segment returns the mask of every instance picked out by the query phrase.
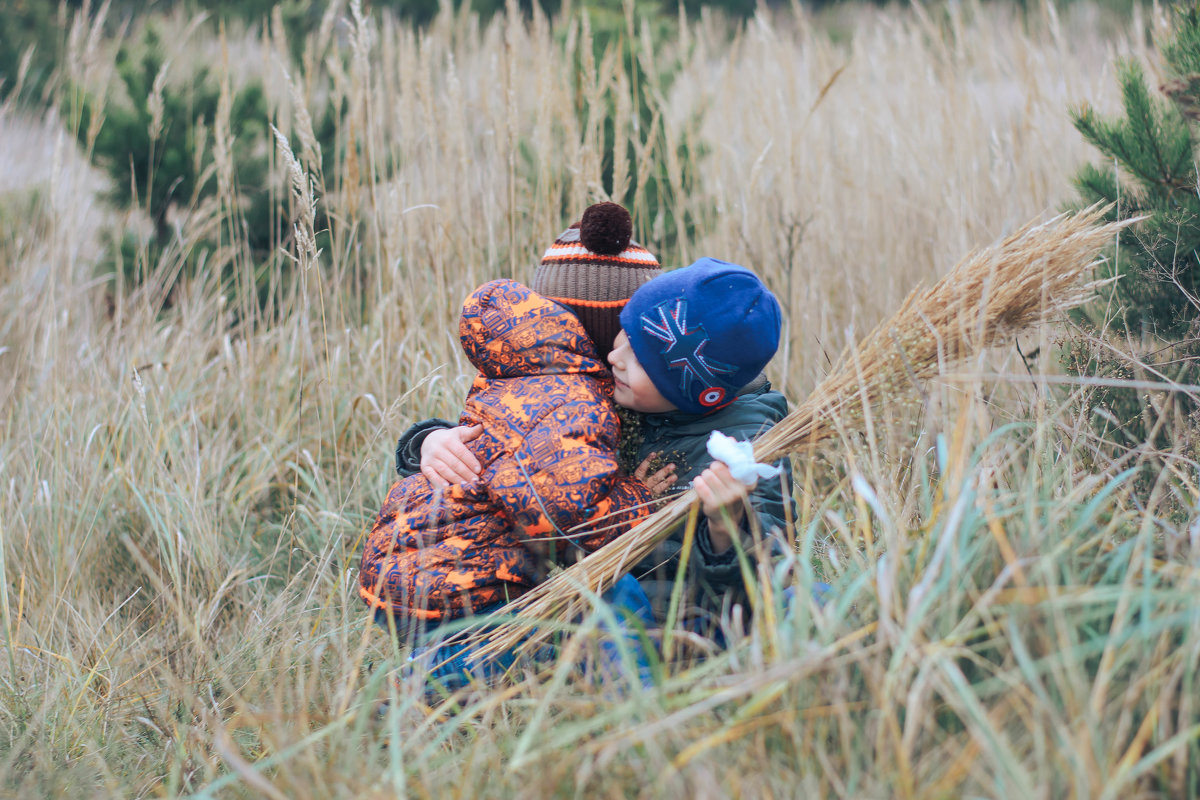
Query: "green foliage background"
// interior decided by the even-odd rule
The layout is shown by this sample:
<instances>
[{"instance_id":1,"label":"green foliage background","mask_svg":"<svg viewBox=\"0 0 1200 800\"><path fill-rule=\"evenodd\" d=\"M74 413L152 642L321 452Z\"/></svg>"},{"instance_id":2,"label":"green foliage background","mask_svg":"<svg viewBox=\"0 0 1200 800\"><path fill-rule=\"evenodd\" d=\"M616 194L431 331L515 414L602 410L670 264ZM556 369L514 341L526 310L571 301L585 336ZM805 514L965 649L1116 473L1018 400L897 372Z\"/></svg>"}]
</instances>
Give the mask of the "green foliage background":
<instances>
[{"instance_id":1,"label":"green foliage background","mask_svg":"<svg viewBox=\"0 0 1200 800\"><path fill-rule=\"evenodd\" d=\"M615 6L592 14L593 48L566 48L578 19L531 34L531 18L481 32L462 16L418 30L376 19L377 42L362 70L336 36L296 72L302 104L242 67L274 44L260 26L241 42L243 61L167 71L160 110L148 100L167 51L152 31L173 4L119 5L97 64L113 71L106 94L49 76L30 104L49 98L107 175L112 209L96 210L91 191L55 197L71 180L65 169L35 193L0 196L0 395L13 398L0 416L0 796L279 796L296 798L438 796L450 785L506 796L622 796L1181 797L1200 793L1198 555L1188 519L1165 514L1164 494L1195 515L1195 476L1177 456L1146 491L1131 492L1134 460L1105 459L1072 416L1024 386L979 379L933 387L915 433L882 407L871 436L852 434L797 470L798 517L783 535L787 558L753 564L755 614L730 650L666 665L653 690L601 691L564 668L430 711L390 678L407 653L383 642L357 600L353 564L392 473L390 440L410 422L457 406L473 375L454 338L454 305L470 287L527 257L587 197L612 191L638 209L640 239L672 256L694 239L760 267L788 305L793 327L776 375L801 397L852 323L856 334L973 245L1064 200L1063 162L1081 161L1058 80L1083 63L1071 37L1031 36L1016 21L955 2L930 21L913 10L873 10L836 44L799 14L787 30L695 25L699 65L731 61L741 72L690 97L705 127L680 114L672 131L653 127L663 93L696 75L642 56ZM594 82L606 58L629 84L601 90L589 116L565 80L544 106L525 95L495 102L475 129L471 114L503 92L494 70L512 42L527 43L526 73L568 74ZM465 80L490 86L482 101L468 92L411 128L364 124L366 100L423 68L419 89L396 92L414 107L445 90L451 55ZM991 101L980 82L1010 77L1024 131L972 112ZM80 219L121 231L106 257L135 265L124 284L96 275L95 235ZM1119 322L1139 346L1179 344L1167 327L1148 329L1127 312ZM536 142L527 123L505 139L506 112L526 121L543 112L559 128ZM220 50L216 16L188 46L193 62ZM1134 394L1134 417L1158 424L1164 393ZM263 188L271 236L261 247L247 228ZM273 121L301 162L298 186L264 122ZM652 40L672 48L672 15L650 6ZM284 4L281 24L311 30L307 7ZM835 585L823 606L809 601L817 574ZM624 104L639 130L607 126ZM304 220L304 191L319 192L316 220ZM647 169L618 148L654 148ZM213 144L220 129L233 137L225 165ZM293 67L311 50L288 32ZM174 302L165 284L178 274L207 278L184 281ZM312 112L312 147L294 119ZM572 147L606 163L567 163ZM895 77L882 97L872 66ZM294 221L317 241L301 248ZM779 157L789 139L809 150ZM1120 377L1143 377L1123 358ZM230 39L248 29L226 18Z\"/></svg>"},{"instance_id":2,"label":"green foliage background","mask_svg":"<svg viewBox=\"0 0 1200 800\"><path fill-rule=\"evenodd\" d=\"M1167 379L1183 384L1200 385L1200 182L1197 126L1200 122L1200 12L1193 3L1173 7L1173 23L1169 37L1159 45L1167 79L1156 93L1139 62L1127 59L1117 64L1124 114L1106 118L1085 105L1071 112L1076 129L1102 153L1103 161L1082 166L1074 180L1083 204L1111 203L1110 219L1144 218L1121 237L1100 276L1116 279L1101 291L1096 301L1077 316L1087 333L1068 342L1063 359L1069 371L1084 377L1130 381ZM1195 392L1160 394L1140 389L1101 385L1086 397L1087 410L1101 436L1124 447L1152 446L1178 449L1195 458L1200 420Z\"/></svg>"}]
</instances>

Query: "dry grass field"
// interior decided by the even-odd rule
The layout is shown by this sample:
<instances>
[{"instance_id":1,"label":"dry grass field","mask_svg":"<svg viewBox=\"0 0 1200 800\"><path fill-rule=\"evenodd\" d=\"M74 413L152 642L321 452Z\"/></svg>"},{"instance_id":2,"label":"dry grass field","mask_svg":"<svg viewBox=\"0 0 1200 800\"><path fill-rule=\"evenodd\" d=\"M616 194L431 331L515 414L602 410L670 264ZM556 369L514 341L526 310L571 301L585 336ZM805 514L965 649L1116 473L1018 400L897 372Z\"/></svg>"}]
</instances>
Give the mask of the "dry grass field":
<instances>
[{"instance_id":1,"label":"dry grass field","mask_svg":"<svg viewBox=\"0 0 1200 800\"><path fill-rule=\"evenodd\" d=\"M1166 509L1196 509L1196 463L1171 461L1147 498L1130 492L1132 460L1111 464L1090 445L1069 388L979 376L1056 374L1056 327L1021 338L1029 370L1014 347L929 384L922 407L799 463L792 571L760 564L756 619L728 650L703 661L665 665L653 690L597 691L564 663L429 710L388 680L399 659L355 595L359 547L391 479L394 437L416 419L454 414L473 375L456 342L459 303L475 284L500 275L528 281L545 246L591 201L629 197L639 238L671 268L708 254L754 267L782 299L787 338L768 375L794 401L804 398L844 347L971 251L1072 202L1071 174L1093 155L1068 120L1073 104L1116 110L1115 58L1153 59L1154 13L1115 19L1086 3L1028 12L973 3L885 10L847 6L818 17L785 7L736 28L720 18L644 20L638 15L478 18L445 13L421 33L336 4L312 32L299 62L280 28L223 31L176 16L162 21L171 55L163 86L203 64L231 88L261 78L276 128L270 188L287 217L281 257L256 260L242 227L227 119L208 120L216 196L170 210L170 243L131 266L141 283L117 276L110 241L148 230L146 214L115 209L74 133L69 98L46 117L12 104L0 111L0 789L2 797L660 797L1182 797L1200 791L1200 525ZM77 21L65 72L80 87L113 86L118 35ZM829 603L779 607L779 581L832 583ZM336 154L317 154L314 127L331 99L339 105ZM601 24L620 36L594 45Z\"/></svg>"}]
</instances>

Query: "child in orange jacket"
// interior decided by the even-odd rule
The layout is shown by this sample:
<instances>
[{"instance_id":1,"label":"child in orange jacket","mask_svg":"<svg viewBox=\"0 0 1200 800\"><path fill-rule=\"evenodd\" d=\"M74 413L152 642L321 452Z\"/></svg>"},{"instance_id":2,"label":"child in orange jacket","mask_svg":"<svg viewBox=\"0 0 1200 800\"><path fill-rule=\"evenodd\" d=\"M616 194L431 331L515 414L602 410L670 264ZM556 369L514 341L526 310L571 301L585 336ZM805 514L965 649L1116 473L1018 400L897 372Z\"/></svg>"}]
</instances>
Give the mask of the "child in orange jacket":
<instances>
[{"instance_id":1,"label":"child in orange jacket","mask_svg":"<svg viewBox=\"0 0 1200 800\"><path fill-rule=\"evenodd\" d=\"M514 599L543 578L547 560L560 560L568 550L590 551L603 546L647 516L653 496L642 481L619 474L616 456L620 426L611 400L612 380L577 318L568 310L513 281L497 280L480 287L465 303L460 328L464 348L479 372L468 394L459 424L484 426L484 433L471 445L483 468L477 480L436 489L420 473L394 483L367 541L361 562L360 595L369 605L408 620L437 624ZM593 529L576 538L567 531L590 522Z\"/></svg>"}]
</instances>

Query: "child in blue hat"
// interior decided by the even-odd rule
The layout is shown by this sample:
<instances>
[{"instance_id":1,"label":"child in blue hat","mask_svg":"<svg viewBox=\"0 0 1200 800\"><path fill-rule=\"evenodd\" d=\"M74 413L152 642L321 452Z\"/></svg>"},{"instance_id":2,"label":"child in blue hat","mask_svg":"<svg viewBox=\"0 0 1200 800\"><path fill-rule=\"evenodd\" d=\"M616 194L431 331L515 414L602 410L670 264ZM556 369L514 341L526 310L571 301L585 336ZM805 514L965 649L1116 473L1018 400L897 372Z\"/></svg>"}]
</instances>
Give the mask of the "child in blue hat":
<instances>
[{"instance_id":1,"label":"child in blue hat","mask_svg":"<svg viewBox=\"0 0 1200 800\"><path fill-rule=\"evenodd\" d=\"M735 478L724 463L712 459L706 446L715 430L740 441L753 439L788 414L787 399L771 388L762 371L778 349L783 318L776 298L753 272L739 265L705 257L687 267L663 274L640 286L620 311L620 329L608 358L614 378L614 399L618 405L640 414L639 473L659 495L681 490L690 484L695 488L703 506L686 577L686 621L690 628L720 638L718 620L736 604L745 605L746 589L734 539L749 550L752 528L767 534L784 527L792 492L791 466L783 459L780 476L748 487ZM478 428L437 428L426 422L412 427L398 443L397 466L402 475L420 470L450 484L472 479L474 458L466 444L479 433ZM658 621L663 621L677 574L684 532L678 531L632 571Z\"/></svg>"}]
</instances>

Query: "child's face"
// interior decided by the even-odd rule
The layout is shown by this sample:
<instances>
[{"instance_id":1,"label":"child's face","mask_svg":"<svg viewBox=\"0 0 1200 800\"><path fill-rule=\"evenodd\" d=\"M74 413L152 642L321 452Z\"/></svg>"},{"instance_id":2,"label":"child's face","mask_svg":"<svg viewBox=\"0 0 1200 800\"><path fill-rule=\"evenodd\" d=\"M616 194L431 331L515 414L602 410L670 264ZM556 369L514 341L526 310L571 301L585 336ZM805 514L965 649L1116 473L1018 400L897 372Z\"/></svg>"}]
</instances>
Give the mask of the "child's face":
<instances>
[{"instance_id":1,"label":"child's face","mask_svg":"<svg viewBox=\"0 0 1200 800\"><path fill-rule=\"evenodd\" d=\"M671 411L677 409L657 389L640 364L623 330L615 339L613 349L608 356L615 381L614 390L614 399L617 404L633 410L645 413L653 413Z\"/></svg>"}]
</instances>

